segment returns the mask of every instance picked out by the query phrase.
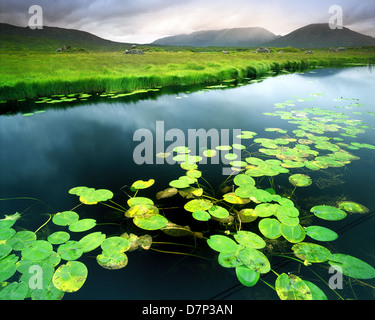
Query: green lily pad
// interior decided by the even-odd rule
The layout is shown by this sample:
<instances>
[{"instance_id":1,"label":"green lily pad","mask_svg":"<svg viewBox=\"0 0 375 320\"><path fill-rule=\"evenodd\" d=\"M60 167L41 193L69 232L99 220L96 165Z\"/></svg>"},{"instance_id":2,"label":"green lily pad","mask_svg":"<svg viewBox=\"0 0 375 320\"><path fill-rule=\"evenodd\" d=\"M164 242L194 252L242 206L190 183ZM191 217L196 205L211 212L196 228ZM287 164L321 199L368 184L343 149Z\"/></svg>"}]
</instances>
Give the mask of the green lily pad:
<instances>
[{"instance_id":1,"label":"green lily pad","mask_svg":"<svg viewBox=\"0 0 375 320\"><path fill-rule=\"evenodd\" d=\"M330 206L322 205L318 205L320 206L315 206L309 211L311 212L316 216L321 219L331 221L336 221L344 219L347 215L344 211L338 208Z\"/></svg>"},{"instance_id":2,"label":"green lily pad","mask_svg":"<svg viewBox=\"0 0 375 320\"><path fill-rule=\"evenodd\" d=\"M226 236L220 235L213 235L207 240L207 244L214 250L219 252L228 253L232 253L237 251L239 247L239 246L235 241L230 238Z\"/></svg>"},{"instance_id":3,"label":"green lily pad","mask_svg":"<svg viewBox=\"0 0 375 320\"><path fill-rule=\"evenodd\" d=\"M261 249L265 247L266 245L265 241L259 236L258 235L254 233L249 231L244 231L242 230L237 232L234 236L235 240L240 244L246 247L249 247L255 249Z\"/></svg>"},{"instance_id":4,"label":"green lily pad","mask_svg":"<svg viewBox=\"0 0 375 320\"><path fill-rule=\"evenodd\" d=\"M202 210L197 210L192 213L193 218L199 221L207 221L211 219L211 215L206 211Z\"/></svg>"},{"instance_id":5,"label":"green lily pad","mask_svg":"<svg viewBox=\"0 0 375 320\"><path fill-rule=\"evenodd\" d=\"M137 216L133 219L134 224L140 228L146 230L157 230L163 228L167 225L168 221L165 217L159 214L153 214L149 215Z\"/></svg>"},{"instance_id":6,"label":"green lily pad","mask_svg":"<svg viewBox=\"0 0 375 320\"><path fill-rule=\"evenodd\" d=\"M182 189L190 187L190 183L188 181L178 180L172 180L169 184L171 187L179 189Z\"/></svg>"},{"instance_id":7,"label":"green lily pad","mask_svg":"<svg viewBox=\"0 0 375 320\"><path fill-rule=\"evenodd\" d=\"M88 273L87 267L81 262L75 261L70 261L66 263L68 264L61 265L55 272L52 279L54 286L58 289L64 292L75 292L79 290L83 285L86 280Z\"/></svg>"},{"instance_id":8,"label":"green lily pad","mask_svg":"<svg viewBox=\"0 0 375 320\"><path fill-rule=\"evenodd\" d=\"M60 245L57 249L57 253L60 254L60 257L65 260L76 260L82 256L83 252L78 242L73 240L69 241L65 243Z\"/></svg>"},{"instance_id":9,"label":"green lily pad","mask_svg":"<svg viewBox=\"0 0 375 320\"><path fill-rule=\"evenodd\" d=\"M66 211L55 214L54 217L53 215L52 222L55 224L61 226L67 226L79 220L79 216L76 212L70 211Z\"/></svg>"},{"instance_id":10,"label":"green lily pad","mask_svg":"<svg viewBox=\"0 0 375 320\"><path fill-rule=\"evenodd\" d=\"M150 205L154 205L154 203L151 199L144 197L134 197L129 199L128 199L127 203L129 206L130 207L137 205L144 205L142 204Z\"/></svg>"},{"instance_id":11,"label":"green lily pad","mask_svg":"<svg viewBox=\"0 0 375 320\"><path fill-rule=\"evenodd\" d=\"M254 209L247 208L240 210L239 215L241 222L242 223L249 223L254 221L259 217L254 213Z\"/></svg>"},{"instance_id":12,"label":"green lily pad","mask_svg":"<svg viewBox=\"0 0 375 320\"><path fill-rule=\"evenodd\" d=\"M245 266L239 266L235 268L236 272L236 275L238 279L243 285L247 287L251 287L255 285L258 282L260 275L259 273Z\"/></svg>"},{"instance_id":13,"label":"green lily pad","mask_svg":"<svg viewBox=\"0 0 375 320\"><path fill-rule=\"evenodd\" d=\"M280 231L282 236L287 240L292 243L298 243L303 241L305 237L306 234L304 229L303 229L301 225L293 226L288 226L284 224L280 223Z\"/></svg>"},{"instance_id":14,"label":"green lily pad","mask_svg":"<svg viewBox=\"0 0 375 320\"><path fill-rule=\"evenodd\" d=\"M28 231L19 231L14 235L10 238L6 240L6 244L12 247L13 250L18 251L25 249L33 244L36 240L36 235L34 232Z\"/></svg>"},{"instance_id":15,"label":"green lily pad","mask_svg":"<svg viewBox=\"0 0 375 320\"><path fill-rule=\"evenodd\" d=\"M78 243L81 249L84 253L89 252L96 249L98 247L103 243L106 237L106 235L101 233L102 232L95 232L87 235L78 241Z\"/></svg>"},{"instance_id":16,"label":"green lily pad","mask_svg":"<svg viewBox=\"0 0 375 320\"><path fill-rule=\"evenodd\" d=\"M124 252L130 249L131 247L131 242L127 239L123 237L116 236L105 239L102 243L101 247L103 251L108 252Z\"/></svg>"},{"instance_id":17,"label":"green lily pad","mask_svg":"<svg viewBox=\"0 0 375 320\"><path fill-rule=\"evenodd\" d=\"M280 206L281 205L276 204L264 203L257 205L254 210L254 214L255 214L260 217L269 217L275 214Z\"/></svg>"},{"instance_id":18,"label":"green lily pad","mask_svg":"<svg viewBox=\"0 0 375 320\"><path fill-rule=\"evenodd\" d=\"M229 214L228 210L220 206L214 205L212 207L208 209L208 211L212 216L217 218L220 219L224 219L228 217L229 215Z\"/></svg>"},{"instance_id":19,"label":"green lily pad","mask_svg":"<svg viewBox=\"0 0 375 320\"><path fill-rule=\"evenodd\" d=\"M72 194L76 195L80 197L79 200L83 203L87 205L94 205L100 202L109 200L113 197L113 193L111 191L104 189L95 190L94 188L82 187L76 187L69 190L69 193Z\"/></svg>"},{"instance_id":20,"label":"green lily pad","mask_svg":"<svg viewBox=\"0 0 375 320\"><path fill-rule=\"evenodd\" d=\"M277 277L275 284L275 288L277 293L281 300L313 300L312 294L308 285L299 277L292 274L288 275L284 273Z\"/></svg>"},{"instance_id":21,"label":"green lily pad","mask_svg":"<svg viewBox=\"0 0 375 320\"><path fill-rule=\"evenodd\" d=\"M241 198L234 193L226 193L228 194L224 194L223 197L226 202L233 204L246 204L250 202L250 200L248 199Z\"/></svg>"},{"instance_id":22,"label":"green lily pad","mask_svg":"<svg viewBox=\"0 0 375 320\"><path fill-rule=\"evenodd\" d=\"M319 226L310 226L305 228L305 231L308 236L315 240L322 241L333 241L337 239L338 237L337 233L327 228Z\"/></svg>"},{"instance_id":23,"label":"green lily pad","mask_svg":"<svg viewBox=\"0 0 375 320\"><path fill-rule=\"evenodd\" d=\"M261 252L255 249L247 247L246 247L239 251L238 256L245 266L254 271L258 273L268 273L271 269L270 264L266 256Z\"/></svg>"},{"instance_id":24,"label":"green lily pad","mask_svg":"<svg viewBox=\"0 0 375 320\"><path fill-rule=\"evenodd\" d=\"M87 218L89 219L82 219L72 223L72 224L69 225L69 230L73 232L83 232L91 229L96 226L96 221L95 219L91 219Z\"/></svg>"},{"instance_id":25,"label":"green lily pad","mask_svg":"<svg viewBox=\"0 0 375 320\"><path fill-rule=\"evenodd\" d=\"M236 175L233 181L235 185L240 186L238 187L245 186L255 186L255 181L251 176L243 174L239 174L237 175Z\"/></svg>"},{"instance_id":26,"label":"green lily pad","mask_svg":"<svg viewBox=\"0 0 375 320\"><path fill-rule=\"evenodd\" d=\"M261 233L266 237L270 239L276 239L280 237L281 236L280 227L280 223L278 220L271 218L266 218L261 220L260 219L258 226Z\"/></svg>"},{"instance_id":27,"label":"green lily pad","mask_svg":"<svg viewBox=\"0 0 375 320\"><path fill-rule=\"evenodd\" d=\"M128 258L126 254L121 252L109 252L103 251L103 253L99 255L98 255L96 259L98 264L102 267L106 269L112 270L116 270L124 268L128 263Z\"/></svg>"},{"instance_id":28,"label":"green lily pad","mask_svg":"<svg viewBox=\"0 0 375 320\"><path fill-rule=\"evenodd\" d=\"M43 260L50 256L52 254L53 250L52 244L44 240L37 240L29 247L25 248L22 252L22 259L26 260L37 261Z\"/></svg>"},{"instance_id":29,"label":"green lily pad","mask_svg":"<svg viewBox=\"0 0 375 320\"><path fill-rule=\"evenodd\" d=\"M328 300L328 299L324 292L317 286L313 283L306 280L303 281L306 283L310 290L312 295L312 300Z\"/></svg>"},{"instance_id":30,"label":"green lily pad","mask_svg":"<svg viewBox=\"0 0 375 320\"><path fill-rule=\"evenodd\" d=\"M14 254L9 254L11 255L8 255L4 258L0 260L0 282L4 281L13 276L16 271L16 264L19 258Z\"/></svg>"},{"instance_id":31,"label":"green lily pad","mask_svg":"<svg viewBox=\"0 0 375 320\"><path fill-rule=\"evenodd\" d=\"M326 248L322 246L316 244L304 242L302 242L297 244L293 245L292 250L297 257L305 261L311 262L314 263L318 263L327 261L331 255L331 252Z\"/></svg>"},{"instance_id":32,"label":"green lily pad","mask_svg":"<svg viewBox=\"0 0 375 320\"><path fill-rule=\"evenodd\" d=\"M302 174L296 174L289 177L289 181L293 186L300 187L306 187L311 185L312 183L312 181L310 177L306 175Z\"/></svg>"},{"instance_id":33,"label":"green lily pad","mask_svg":"<svg viewBox=\"0 0 375 320\"><path fill-rule=\"evenodd\" d=\"M70 239L70 234L64 231L57 231L48 236L47 241L54 245L62 244L66 242Z\"/></svg>"},{"instance_id":34,"label":"green lily pad","mask_svg":"<svg viewBox=\"0 0 375 320\"><path fill-rule=\"evenodd\" d=\"M329 258L328 262L333 268L347 276L358 279L371 279L375 277L375 270L372 266L361 260L352 256L344 254L332 254Z\"/></svg>"},{"instance_id":35,"label":"green lily pad","mask_svg":"<svg viewBox=\"0 0 375 320\"><path fill-rule=\"evenodd\" d=\"M147 181L139 180L133 183L131 187L138 190L141 189L145 189L151 187L155 182L155 180L154 179L150 179Z\"/></svg>"},{"instance_id":36,"label":"green lily pad","mask_svg":"<svg viewBox=\"0 0 375 320\"><path fill-rule=\"evenodd\" d=\"M4 288L0 291L0 300L23 300L26 298L29 288L28 284L22 281L23 282L13 282L9 284Z\"/></svg>"},{"instance_id":37,"label":"green lily pad","mask_svg":"<svg viewBox=\"0 0 375 320\"><path fill-rule=\"evenodd\" d=\"M349 201L343 201L338 204L338 208L350 213L365 213L369 212L369 209L362 205L358 203Z\"/></svg>"},{"instance_id":38,"label":"green lily pad","mask_svg":"<svg viewBox=\"0 0 375 320\"><path fill-rule=\"evenodd\" d=\"M215 157L217 153L217 151L216 150L212 150L208 149L207 151L206 149L203 153L204 156L207 157Z\"/></svg>"},{"instance_id":39,"label":"green lily pad","mask_svg":"<svg viewBox=\"0 0 375 320\"><path fill-rule=\"evenodd\" d=\"M0 231L0 241L9 239L15 235L16 233L16 231L14 229L10 228L1 228Z\"/></svg>"},{"instance_id":40,"label":"green lily pad","mask_svg":"<svg viewBox=\"0 0 375 320\"><path fill-rule=\"evenodd\" d=\"M0 244L0 260L9 255L12 251L12 247L6 244Z\"/></svg>"},{"instance_id":41,"label":"green lily pad","mask_svg":"<svg viewBox=\"0 0 375 320\"><path fill-rule=\"evenodd\" d=\"M186 203L184 207L185 210L190 212L194 212L198 210L202 210L204 211L210 209L213 205L211 201L203 199L195 199Z\"/></svg>"},{"instance_id":42,"label":"green lily pad","mask_svg":"<svg viewBox=\"0 0 375 320\"><path fill-rule=\"evenodd\" d=\"M156 207L152 205L146 204L138 204L131 207L126 211L124 215L129 218L132 218L138 216L154 214L158 214L159 213L159 209Z\"/></svg>"}]
</instances>

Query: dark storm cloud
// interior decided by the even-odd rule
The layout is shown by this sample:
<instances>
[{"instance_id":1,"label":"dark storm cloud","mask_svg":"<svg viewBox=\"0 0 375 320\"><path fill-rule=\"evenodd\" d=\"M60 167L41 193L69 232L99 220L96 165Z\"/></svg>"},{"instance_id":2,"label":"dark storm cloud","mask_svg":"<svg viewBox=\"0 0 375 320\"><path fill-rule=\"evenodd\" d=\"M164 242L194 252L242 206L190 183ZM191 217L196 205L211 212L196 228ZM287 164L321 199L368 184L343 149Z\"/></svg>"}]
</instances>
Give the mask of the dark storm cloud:
<instances>
[{"instance_id":1,"label":"dark storm cloud","mask_svg":"<svg viewBox=\"0 0 375 320\"><path fill-rule=\"evenodd\" d=\"M344 26L360 32L375 36L375 0L331 0L302 1L298 0L269 0L265 1L245 0L186 0L182 1L170 0L46 0L22 1L18 0L0 0L0 22L4 22L18 25L27 26L29 17L28 10L29 6L36 4L41 6L43 10L44 25L78 29L90 32L108 39L127 42L150 42L160 37L181 33L188 33L199 30L257 26L266 28L272 32L283 35L311 23L328 23L330 16L328 10L331 5L339 5L343 8L344 18Z\"/></svg>"}]
</instances>

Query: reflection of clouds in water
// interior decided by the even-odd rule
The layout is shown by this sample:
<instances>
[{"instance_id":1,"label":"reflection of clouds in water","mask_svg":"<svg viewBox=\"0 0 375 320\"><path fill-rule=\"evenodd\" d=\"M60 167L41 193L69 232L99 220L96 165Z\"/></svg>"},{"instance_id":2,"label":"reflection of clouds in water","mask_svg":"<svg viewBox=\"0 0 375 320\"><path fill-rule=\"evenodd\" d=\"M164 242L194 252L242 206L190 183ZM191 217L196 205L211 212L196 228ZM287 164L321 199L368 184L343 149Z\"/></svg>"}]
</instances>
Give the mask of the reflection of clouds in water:
<instances>
[{"instance_id":1,"label":"reflection of clouds in water","mask_svg":"<svg viewBox=\"0 0 375 320\"><path fill-rule=\"evenodd\" d=\"M156 121L164 121L165 131L174 128L181 129L186 133L188 129L238 129L255 131L260 135L264 135L264 127L274 127L290 125L273 117L259 116L264 112L275 112L274 104L299 97L304 98L309 97L311 93L327 93L327 97L319 97L313 101L297 104L301 108L315 106L325 107L339 105L349 105L349 102L333 103L333 99L342 97L359 99L366 106L359 111L370 110L369 106L372 101L369 88L375 85L373 75L369 72L358 72L359 68L340 70L317 70L315 74L302 75L294 74L271 78L259 83L227 90L212 90L201 93L181 94L182 99L176 99L176 95L165 95L153 100L147 100L126 104L120 102L108 104L106 102L62 110L49 110L45 113L28 117L16 116L0 117L0 144L2 152L0 160L1 175L2 179L1 192L13 195L29 195L31 191L38 194L39 190L53 191L58 189L65 193L66 189L78 184L107 187L126 183L135 176L143 175L147 178L153 177L152 166L136 166L132 158L134 149L140 143L132 140L136 130L142 128L148 129L155 133ZM158 175L168 174L167 169L158 166ZM320 73L329 73L329 76L320 77ZM368 120L374 123L375 117ZM168 147L170 143L166 142L164 147Z\"/></svg>"}]
</instances>

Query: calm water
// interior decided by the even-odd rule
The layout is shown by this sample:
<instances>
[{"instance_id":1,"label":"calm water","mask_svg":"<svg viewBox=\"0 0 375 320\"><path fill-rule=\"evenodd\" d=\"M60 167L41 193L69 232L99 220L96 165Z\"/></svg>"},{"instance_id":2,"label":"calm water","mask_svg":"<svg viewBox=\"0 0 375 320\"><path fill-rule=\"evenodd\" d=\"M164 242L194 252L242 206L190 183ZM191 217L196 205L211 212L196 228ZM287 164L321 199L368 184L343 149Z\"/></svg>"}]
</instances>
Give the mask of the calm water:
<instances>
[{"instance_id":1,"label":"calm water","mask_svg":"<svg viewBox=\"0 0 375 320\"><path fill-rule=\"evenodd\" d=\"M274 104L293 99L293 110L309 107L319 107L347 114L353 119L362 120L370 129L348 142L375 143L375 115L367 112L375 112L374 96L375 80L373 69L364 66L347 69L321 69L303 74L290 74L266 79L262 82L221 90L201 90L193 92L161 95L156 98L130 102L102 100L79 105L69 108L51 109L27 118L20 113L0 116L0 146L1 150L0 167L0 198L30 197L42 200L43 204L28 200L0 201L0 215L26 211L23 218L17 221L16 227L36 230L48 218L42 213L53 213L70 209L78 204L78 198L67 193L70 188L81 185L109 189L120 195L117 199L127 200L125 196L121 196L120 188L139 179L156 179L156 186L142 194L149 196L167 187L169 181L182 175L178 165L136 165L133 160L133 150L140 143L132 139L137 129L149 129L155 137L156 121L164 121L165 131L176 127L186 133L188 129L238 129L256 131L259 137L276 138L275 133L265 132L266 127L279 127L290 131L297 129L296 125L276 117L264 116L263 112L275 112ZM153 252L129 252L129 265L124 269L113 271L105 270L98 266L92 253L80 260L88 264L89 276L84 286L77 293L64 295L68 299L278 299L277 295L263 284L247 289L240 287L234 273L217 265L215 258L211 261L169 255ZM312 206L334 198L344 198L361 203L373 211L375 207L373 192L375 181L374 161L375 150L361 149L350 152L362 158L343 168L331 168L311 175L315 183L307 189L296 189L295 198ZM340 233L340 239L326 246L336 252L351 254L375 266L375 252L373 230L375 226L375 220L370 218L365 220L363 215L353 215L342 221L324 224ZM350 298L374 299L373 290L354 281L346 281L343 288ZM82 216L93 216L100 222L113 221L118 217L102 207L81 206L78 210ZM205 178L214 184L223 181L219 165L201 167ZM279 260L277 272L297 271L298 265ZM112 234L121 232L116 226L97 226L98 230ZM284 178L276 177L275 182L282 190L283 186L290 187ZM330 276L327 270L321 269L321 275L327 282ZM307 280L315 277L308 270L303 276ZM330 298L337 299L322 284L321 286ZM360 107L347 107L356 102L362 103ZM365 280L367 284L375 285L375 280ZM314 97L310 102L297 100ZM341 98L360 100L352 100L334 101ZM269 277L269 281L274 282L274 275Z\"/></svg>"}]
</instances>

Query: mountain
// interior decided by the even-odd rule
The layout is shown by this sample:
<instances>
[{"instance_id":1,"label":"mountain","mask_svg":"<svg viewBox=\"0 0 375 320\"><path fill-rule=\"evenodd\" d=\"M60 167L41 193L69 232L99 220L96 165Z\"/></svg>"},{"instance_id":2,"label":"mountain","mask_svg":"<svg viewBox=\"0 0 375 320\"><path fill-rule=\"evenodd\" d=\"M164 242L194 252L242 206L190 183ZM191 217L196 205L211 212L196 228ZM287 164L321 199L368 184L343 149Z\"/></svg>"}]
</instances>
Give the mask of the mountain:
<instances>
[{"instance_id":1,"label":"mountain","mask_svg":"<svg viewBox=\"0 0 375 320\"><path fill-rule=\"evenodd\" d=\"M81 48L86 50L89 49L122 49L127 46L131 46L128 44L115 42L101 38L90 33L78 30L44 26L43 29L37 29L33 30L28 27L21 27L3 23L0 23L0 47L10 49L25 50L36 49L46 50L44 49L51 48L56 49L60 47L65 47L67 46Z\"/></svg>"},{"instance_id":2,"label":"mountain","mask_svg":"<svg viewBox=\"0 0 375 320\"><path fill-rule=\"evenodd\" d=\"M311 48L344 46L371 46L375 45L375 38L356 32L344 27L343 29L330 29L329 24L311 24L294 31L284 36L266 43L265 46L274 47L285 47L290 46L298 48Z\"/></svg>"},{"instance_id":3,"label":"mountain","mask_svg":"<svg viewBox=\"0 0 375 320\"><path fill-rule=\"evenodd\" d=\"M206 30L194 32L190 34L182 34L158 39L151 44L158 45L182 46L203 47L215 46L222 47L254 47L259 46L266 42L276 39L276 35L263 28L251 27L253 28L239 28L216 30Z\"/></svg>"}]
</instances>

